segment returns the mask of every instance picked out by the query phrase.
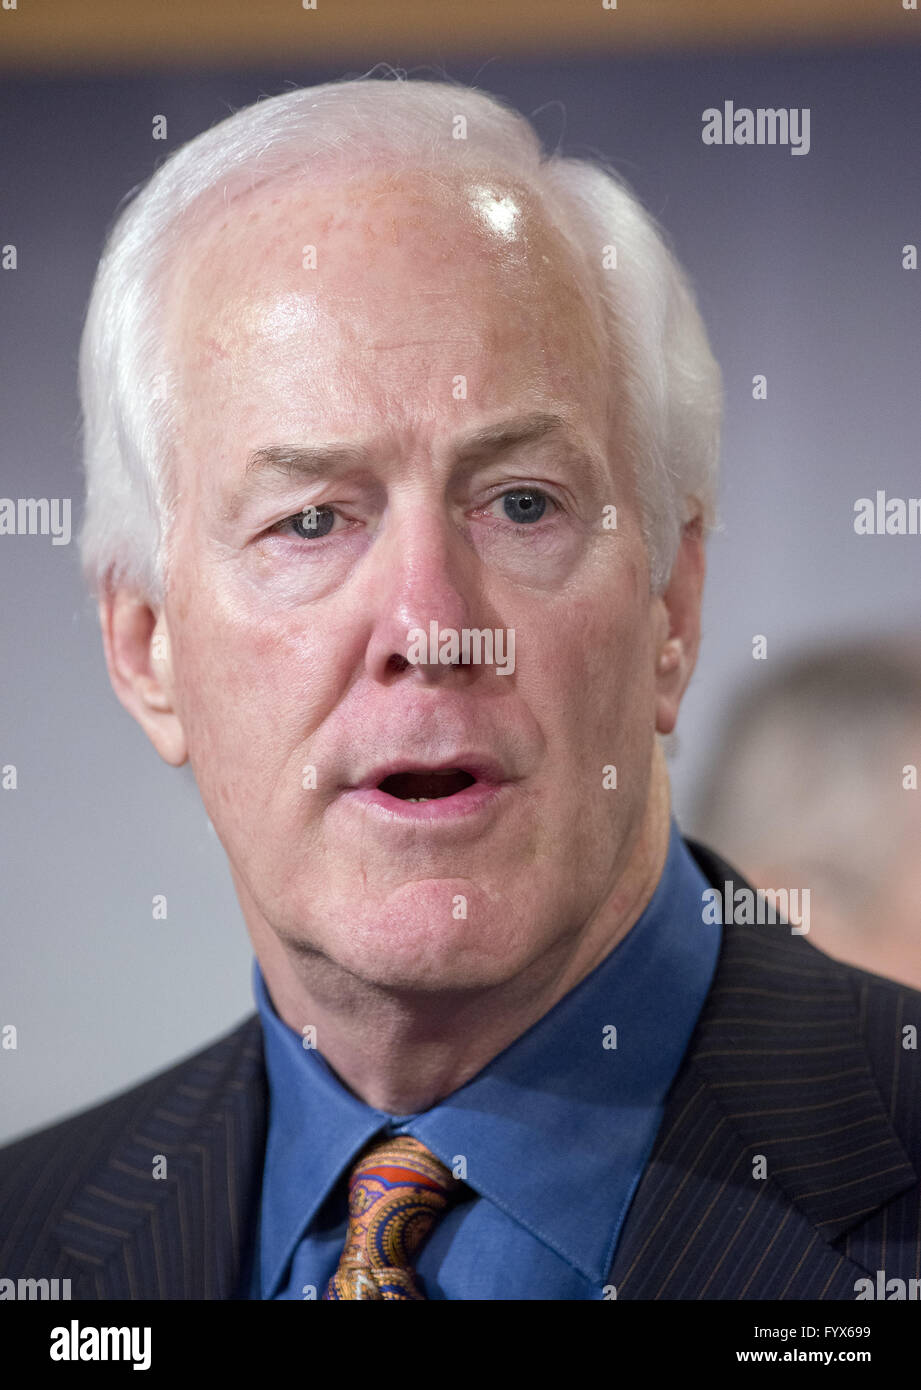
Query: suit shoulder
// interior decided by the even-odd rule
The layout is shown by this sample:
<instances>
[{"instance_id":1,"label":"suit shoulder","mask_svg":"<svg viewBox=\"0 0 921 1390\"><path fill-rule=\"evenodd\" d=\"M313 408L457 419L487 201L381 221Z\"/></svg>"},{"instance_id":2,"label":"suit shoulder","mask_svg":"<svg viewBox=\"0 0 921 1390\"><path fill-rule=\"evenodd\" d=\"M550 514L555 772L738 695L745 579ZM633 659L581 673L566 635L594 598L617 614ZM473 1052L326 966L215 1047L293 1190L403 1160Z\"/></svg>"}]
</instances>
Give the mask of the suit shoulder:
<instances>
[{"instance_id":1,"label":"suit shoulder","mask_svg":"<svg viewBox=\"0 0 921 1390\"><path fill-rule=\"evenodd\" d=\"M832 957L801 936L791 947L806 968L813 963L823 972L846 985L855 1000L859 1030L872 1049L881 1043L887 1049L897 1031L905 1043L903 1050L915 1050L911 1029L921 1033L921 992L902 982L876 974Z\"/></svg>"},{"instance_id":2,"label":"suit shoulder","mask_svg":"<svg viewBox=\"0 0 921 1390\"><path fill-rule=\"evenodd\" d=\"M51 1277L59 1273L64 1256L58 1233L61 1221L82 1194L98 1199L94 1186L117 1173L122 1183L137 1182L138 1153L144 1151L143 1163L149 1165L153 1152L168 1151L187 1166L209 1133L224 1127L228 1116L260 1094L260 1081L264 1078L260 1021L255 1013L217 1041L110 1098L0 1148L0 1272L6 1277ZM91 1280L80 1296L96 1297ZM157 1134L154 1150L142 1136ZM108 1238L104 1226L97 1227L99 1239ZM89 1227L101 1218L90 1216ZM145 1205L134 1203L135 1213ZM101 1219L111 1226L112 1216Z\"/></svg>"},{"instance_id":3,"label":"suit shoulder","mask_svg":"<svg viewBox=\"0 0 921 1390\"><path fill-rule=\"evenodd\" d=\"M860 1032L872 1057L891 1058L894 1049L905 1058L917 1058L921 1041L921 993L905 984L855 967L835 962L844 973L855 996Z\"/></svg>"},{"instance_id":4,"label":"suit shoulder","mask_svg":"<svg viewBox=\"0 0 921 1390\"><path fill-rule=\"evenodd\" d=\"M113 1096L15 1140L0 1148L0 1218L11 1193L21 1187L24 1195L33 1188L38 1172L53 1177L51 1170L59 1169L63 1179L70 1173L75 1181L123 1134L179 1085L197 1087L203 1110L232 1075L238 1072L242 1055L261 1056L261 1031L258 1015L253 1014L224 1035L202 1048ZM58 1191L71 1185L64 1181L52 1184Z\"/></svg>"},{"instance_id":5,"label":"suit shoulder","mask_svg":"<svg viewBox=\"0 0 921 1390\"><path fill-rule=\"evenodd\" d=\"M910 1065L919 1055L918 1036L921 1032L921 993L902 983L867 971L830 956L781 919L769 925L733 925L725 930L715 988L725 994L736 993L746 1012L754 1012L753 989L762 992L764 1015L791 1025L837 1001L844 1025L859 1039L867 1054L872 1070L891 1100L891 1084L914 1069ZM727 880L754 893L742 874L707 847L689 839L688 846L710 884L719 891Z\"/></svg>"}]
</instances>

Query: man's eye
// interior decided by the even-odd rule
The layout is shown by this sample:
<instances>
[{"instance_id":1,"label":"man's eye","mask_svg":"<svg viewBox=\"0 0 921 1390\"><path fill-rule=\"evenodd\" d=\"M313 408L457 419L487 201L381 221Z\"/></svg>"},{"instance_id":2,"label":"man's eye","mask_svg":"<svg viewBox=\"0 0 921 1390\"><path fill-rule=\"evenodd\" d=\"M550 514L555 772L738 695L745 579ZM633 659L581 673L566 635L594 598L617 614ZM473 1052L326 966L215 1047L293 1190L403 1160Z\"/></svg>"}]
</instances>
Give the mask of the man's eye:
<instances>
[{"instance_id":1,"label":"man's eye","mask_svg":"<svg viewBox=\"0 0 921 1390\"><path fill-rule=\"evenodd\" d=\"M504 513L508 520L518 523L532 523L541 520L545 513L548 504L555 505L550 497L538 489L529 487L511 490L494 500L502 504Z\"/></svg>"},{"instance_id":2,"label":"man's eye","mask_svg":"<svg viewBox=\"0 0 921 1390\"><path fill-rule=\"evenodd\" d=\"M539 522L546 515L548 506L555 507L557 503L538 488L527 487L514 489L494 499L491 509L501 502L505 518L519 525ZM324 538L333 531L337 513L333 507L311 505L277 524L274 530L305 540L316 540Z\"/></svg>"},{"instance_id":3,"label":"man's eye","mask_svg":"<svg viewBox=\"0 0 921 1390\"><path fill-rule=\"evenodd\" d=\"M332 508L309 505L300 512L279 523L278 529L303 539L319 539L329 534L333 527L336 514Z\"/></svg>"}]
</instances>

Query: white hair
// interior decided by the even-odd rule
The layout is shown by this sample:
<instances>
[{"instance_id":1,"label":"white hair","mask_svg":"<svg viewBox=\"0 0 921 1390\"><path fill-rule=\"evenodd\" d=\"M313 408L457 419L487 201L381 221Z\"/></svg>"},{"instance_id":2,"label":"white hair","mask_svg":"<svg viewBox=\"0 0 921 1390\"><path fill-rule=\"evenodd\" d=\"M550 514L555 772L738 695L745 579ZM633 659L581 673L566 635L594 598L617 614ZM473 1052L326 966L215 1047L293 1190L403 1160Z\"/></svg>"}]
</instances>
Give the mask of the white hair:
<instances>
[{"instance_id":1,"label":"white hair","mask_svg":"<svg viewBox=\"0 0 921 1390\"><path fill-rule=\"evenodd\" d=\"M158 604L165 593L168 540L177 500L167 464L169 443L181 421L175 418L172 368L160 324L167 259L218 206L271 179L349 172L381 161L442 172L464 168L504 175L533 189L576 260L608 341L612 391L622 400L625 448L635 473L654 592L667 584L683 525L696 506L706 528L713 526L722 404L721 378L689 285L658 227L614 171L599 162L544 153L531 123L489 95L452 82L408 80L397 76L351 79L287 92L243 108L174 152L133 197L113 226L97 270L80 348L80 378L87 498L80 542L84 574L96 594L107 584L125 583Z\"/></svg>"}]
</instances>

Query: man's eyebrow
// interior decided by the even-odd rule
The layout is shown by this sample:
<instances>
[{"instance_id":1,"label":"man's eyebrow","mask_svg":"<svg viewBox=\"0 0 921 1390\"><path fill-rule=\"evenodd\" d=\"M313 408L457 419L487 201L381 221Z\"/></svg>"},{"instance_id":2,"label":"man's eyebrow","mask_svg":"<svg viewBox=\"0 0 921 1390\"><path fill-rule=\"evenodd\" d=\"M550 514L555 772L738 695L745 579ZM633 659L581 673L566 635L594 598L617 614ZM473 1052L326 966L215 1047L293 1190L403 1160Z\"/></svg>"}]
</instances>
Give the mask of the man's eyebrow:
<instances>
[{"instance_id":1,"label":"man's eyebrow","mask_svg":"<svg viewBox=\"0 0 921 1390\"><path fill-rule=\"evenodd\" d=\"M370 452L361 446L337 443L299 446L271 445L253 450L248 457L241 484L221 510L224 521L235 521L252 496L259 494L261 480L267 475L306 482L342 469L369 466ZM472 462L520 446L556 436L571 444L599 474L603 471L603 463L560 414L543 412L535 412L478 428L460 439L451 450L453 461Z\"/></svg>"},{"instance_id":2,"label":"man's eyebrow","mask_svg":"<svg viewBox=\"0 0 921 1390\"><path fill-rule=\"evenodd\" d=\"M521 444L531 443L554 434L572 437L570 427L564 417L554 413L536 412L480 428L463 438L455 447L454 454L457 459L470 458L485 454L498 453Z\"/></svg>"},{"instance_id":3,"label":"man's eyebrow","mask_svg":"<svg viewBox=\"0 0 921 1390\"><path fill-rule=\"evenodd\" d=\"M553 413L535 412L503 422L477 429L456 444L453 457L459 461L474 462L482 458L500 454L509 449L547 439L560 441L570 455L585 467L594 484L600 486L608 483L608 461L603 451L571 425L563 416Z\"/></svg>"},{"instance_id":4,"label":"man's eyebrow","mask_svg":"<svg viewBox=\"0 0 921 1390\"><path fill-rule=\"evenodd\" d=\"M236 520L252 496L261 492L261 480L268 474L288 480L310 481L340 469L368 464L368 453L360 447L336 443L301 446L270 445L253 450L248 457L241 485L227 501L222 510L222 519L230 522Z\"/></svg>"}]
</instances>

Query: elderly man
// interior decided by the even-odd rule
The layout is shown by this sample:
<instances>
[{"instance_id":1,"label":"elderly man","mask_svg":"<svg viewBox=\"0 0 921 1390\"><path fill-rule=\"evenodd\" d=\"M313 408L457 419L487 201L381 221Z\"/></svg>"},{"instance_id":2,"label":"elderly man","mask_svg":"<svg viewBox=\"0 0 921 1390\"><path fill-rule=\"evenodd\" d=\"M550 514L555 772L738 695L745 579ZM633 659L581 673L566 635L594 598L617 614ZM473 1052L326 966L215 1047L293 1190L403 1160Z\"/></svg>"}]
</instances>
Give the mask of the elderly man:
<instances>
[{"instance_id":1,"label":"elderly man","mask_svg":"<svg viewBox=\"0 0 921 1390\"><path fill-rule=\"evenodd\" d=\"M81 352L88 492L83 548L115 692L169 764L189 762L227 857L254 949L255 1016L205 1051L104 1105L6 1149L0 1170L0 1274L69 1276L79 1298L427 1299L850 1299L881 1261L895 1278L918 1274L917 1063L900 1030L921 1021L921 997L825 959L790 924L716 921L706 905L737 874L710 852L684 842L672 818L661 736L671 732L697 656L706 529L712 520L720 383L690 291L655 226L614 176L593 164L543 155L528 123L484 95L443 83L364 80L287 93L237 114L174 154L118 220L99 269Z\"/></svg>"}]
</instances>

